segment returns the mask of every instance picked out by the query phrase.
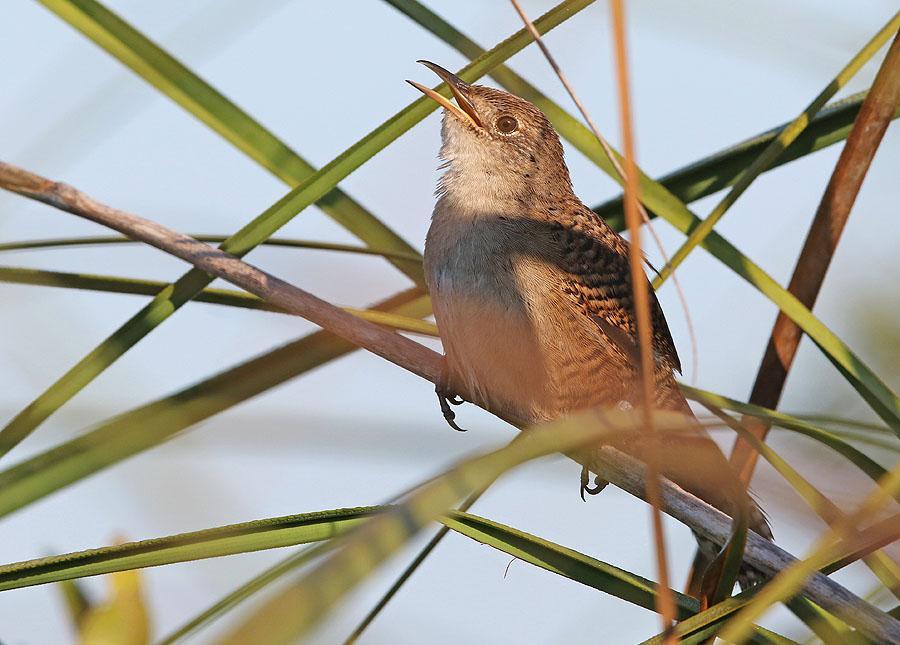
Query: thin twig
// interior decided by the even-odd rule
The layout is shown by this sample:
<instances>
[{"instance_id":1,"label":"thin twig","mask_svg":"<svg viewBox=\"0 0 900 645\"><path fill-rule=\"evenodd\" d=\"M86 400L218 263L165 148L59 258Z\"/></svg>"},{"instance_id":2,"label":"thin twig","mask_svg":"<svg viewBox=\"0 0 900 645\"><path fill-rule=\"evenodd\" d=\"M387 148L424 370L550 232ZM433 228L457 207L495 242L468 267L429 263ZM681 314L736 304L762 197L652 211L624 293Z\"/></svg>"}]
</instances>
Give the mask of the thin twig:
<instances>
[{"instance_id":1,"label":"thin twig","mask_svg":"<svg viewBox=\"0 0 900 645\"><path fill-rule=\"evenodd\" d=\"M872 160L900 101L900 33L898 33L863 103L832 174L812 223L789 284L789 290L803 305L812 310L853 205ZM795 357L803 331L789 318L779 311L750 396L750 403L774 409L778 406L788 373ZM759 454L745 441L738 438L731 457L744 483L749 483ZM744 418L744 422L749 431L760 440L765 439L769 426L758 419Z\"/></svg>"},{"instance_id":2,"label":"thin twig","mask_svg":"<svg viewBox=\"0 0 900 645\"><path fill-rule=\"evenodd\" d=\"M344 339L434 383L441 374L441 357L435 352L407 338L355 317L308 293L217 249L170 230L156 223L102 204L69 186L53 182L0 161L0 187L21 194L92 221L149 244L309 320ZM839 616L852 613L863 620L867 634L876 639L900 641L900 622L881 612L825 576L813 576L805 585L803 592L809 599ZM723 544L730 535L731 518L662 477L662 510L712 542ZM580 459L610 482L641 499L646 499L644 467L639 461L609 446ZM790 554L768 541L750 532L744 561L767 575L772 575L796 560ZM503 410L491 411L514 424L515 419ZM469 394L460 385L460 395Z\"/></svg>"},{"instance_id":3,"label":"thin twig","mask_svg":"<svg viewBox=\"0 0 900 645\"><path fill-rule=\"evenodd\" d=\"M640 224L642 219L651 227L650 220L638 198L639 188L637 169L635 164L624 24L624 9L619 1L611 4L612 11L620 116L623 139L624 170L620 164L545 43L517 0L510 1L601 145L624 183L625 218L630 235L629 260L640 356L641 395L644 431L653 438L648 445L647 463L649 468L648 497L650 504L659 582L661 591L657 596L658 610L665 631L674 624L676 616L675 604L670 591L664 531L659 503L658 475L659 469L659 446L652 423L650 407L654 399L652 347L652 326L648 288L643 269Z\"/></svg>"}]
</instances>

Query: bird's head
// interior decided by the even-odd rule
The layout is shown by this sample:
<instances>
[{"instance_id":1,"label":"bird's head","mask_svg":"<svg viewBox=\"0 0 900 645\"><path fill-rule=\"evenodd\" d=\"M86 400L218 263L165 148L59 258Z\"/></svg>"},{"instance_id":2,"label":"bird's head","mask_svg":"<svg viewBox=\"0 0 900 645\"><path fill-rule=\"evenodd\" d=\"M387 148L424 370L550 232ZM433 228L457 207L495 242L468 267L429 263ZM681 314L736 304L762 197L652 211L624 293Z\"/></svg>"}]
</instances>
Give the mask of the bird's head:
<instances>
[{"instance_id":1,"label":"bird's head","mask_svg":"<svg viewBox=\"0 0 900 645\"><path fill-rule=\"evenodd\" d=\"M456 104L428 87L412 81L407 81L444 108L441 156L447 166L439 191L452 199L456 192L474 206L481 200L488 209L499 207L493 201L519 201L533 196L564 197L571 195L571 184L558 135L545 115L528 101L507 92L483 86L468 84L446 69L427 61L419 61L437 74L448 86L456 100Z\"/></svg>"}]
</instances>

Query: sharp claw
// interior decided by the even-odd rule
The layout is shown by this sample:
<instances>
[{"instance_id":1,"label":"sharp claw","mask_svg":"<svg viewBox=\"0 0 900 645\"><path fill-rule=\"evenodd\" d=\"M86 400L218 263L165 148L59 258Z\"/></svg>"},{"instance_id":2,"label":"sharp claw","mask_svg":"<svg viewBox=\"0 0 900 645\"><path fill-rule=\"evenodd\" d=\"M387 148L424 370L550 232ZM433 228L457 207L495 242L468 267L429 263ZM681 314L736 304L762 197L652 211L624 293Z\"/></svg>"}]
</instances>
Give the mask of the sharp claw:
<instances>
[{"instance_id":1,"label":"sharp claw","mask_svg":"<svg viewBox=\"0 0 900 645\"><path fill-rule=\"evenodd\" d=\"M459 432L466 432L466 430L458 426L455 421L456 416L447 402L457 404L464 402L460 399L459 403L454 403L453 396L449 398L439 392L437 394L439 401L441 410L446 421L450 427Z\"/></svg>"},{"instance_id":2,"label":"sharp claw","mask_svg":"<svg viewBox=\"0 0 900 645\"><path fill-rule=\"evenodd\" d=\"M589 486L589 469L584 465L581 474L581 482L580 493L582 501L586 501L585 494L586 493L590 495L597 495L609 484L606 480L601 480L599 476L595 476L593 486Z\"/></svg>"}]
</instances>

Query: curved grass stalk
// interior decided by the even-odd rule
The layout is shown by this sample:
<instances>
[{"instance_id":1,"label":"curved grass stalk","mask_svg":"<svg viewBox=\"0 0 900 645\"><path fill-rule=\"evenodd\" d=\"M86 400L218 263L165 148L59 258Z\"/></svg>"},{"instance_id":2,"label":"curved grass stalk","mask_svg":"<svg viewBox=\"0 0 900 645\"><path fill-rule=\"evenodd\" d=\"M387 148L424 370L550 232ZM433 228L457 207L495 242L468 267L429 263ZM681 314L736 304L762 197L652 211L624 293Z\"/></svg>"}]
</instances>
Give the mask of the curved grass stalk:
<instances>
[{"instance_id":1,"label":"curved grass stalk","mask_svg":"<svg viewBox=\"0 0 900 645\"><path fill-rule=\"evenodd\" d=\"M167 287L167 282L87 274L79 274L24 268L0 266L0 282L75 289L124 294L154 296ZM343 309L366 320L394 329L437 338L438 332L434 324L420 319L377 310L345 307ZM214 288L205 288L191 301L280 313L288 313L282 309L254 295L242 291Z\"/></svg>"},{"instance_id":2,"label":"curved grass stalk","mask_svg":"<svg viewBox=\"0 0 900 645\"><path fill-rule=\"evenodd\" d=\"M274 237L261 242L260 246L268 246L330 251L379 256L392 259L414 262L421 262L421 256L417 253L412 252L394 251L386 249L320 241L280 238ZM0 243L0 252L53 249L58 248L118 244L133 244L137 242L123 236L108 235L104 236L89 236L70 238L59 238ZM228 237L219 235L190 235L195 239L209 243L223 243Z\"/></svg>"},{"instance_id":3,"label":"curved grass stalk","mask_svg":"<svg viewBox=\"0 0 900 645\"><path fill-rule=\"evenodd\" d=\"M81 360L24 409L0 431L0 456L13 447L133 346L208 285L213 279L203 271L193 269L155 296L153 300ZM410 104L353 145L319 171L309 175L285 196L225 241L220 249L240 258L270 237L302 210L326 197L339 182L437 108L437 104L425 96ZM126 36L146 51L144 55L161 57L166 64L174 65L173 73L187 73L183 81L199 95L208 96L211 91L222 110L229 110L230 103L126 24L91 0L46 0L70 20L80 24L83 20L92 35L114 52L125 46L121 54L161 84L164 76L133 48L124 45ZM465 80L473 81L520 50L530 42L530 35L523 28L457 73ZM540 30L550 30L590 4L593 0L564 0L536 21ZM187 102L197 102L197 97L180 87L177 92ZM93 21L95 16L103 16L112 26L103 27ZM415 269L421 275L422 265L417 262ZM91 13L84 13L81 7L91 7ZM115 37L109 28L117 30L120 37ZM278 147L280 159L286 153ZM372 239L373 244L382 243L381 239ZM443 83L439 89L450 92Z\"/></svg>"}]
</instances>

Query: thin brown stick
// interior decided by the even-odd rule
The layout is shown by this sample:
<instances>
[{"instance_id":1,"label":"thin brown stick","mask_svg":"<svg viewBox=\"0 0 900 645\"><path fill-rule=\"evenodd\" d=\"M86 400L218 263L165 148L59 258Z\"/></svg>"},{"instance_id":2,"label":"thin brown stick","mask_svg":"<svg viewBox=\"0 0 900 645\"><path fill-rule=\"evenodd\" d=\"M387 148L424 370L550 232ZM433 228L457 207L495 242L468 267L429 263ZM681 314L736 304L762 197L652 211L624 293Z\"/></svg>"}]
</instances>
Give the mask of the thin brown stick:
<instances>
[{"instance_id":1,"label":"thin brown stick","mask_svg":"<svg viewBox=\"0 0 900 645\"><path fill-rule=\"evenodd\" d=\"M441 357L435 352L409 339L354 316L304 291L262 271L222 251L145 219L100 203L70 186L54 182L0 161L0 187L48 204L115 230L133 239L147 243L315 323L342 338L434 383L440 377ZM814 576L802 591L809 599L839 616L852 614L865 622L866 633L877 640L900 640L900 622L881 612L825 576ZM661 478L662 510L707 539L722 545L730 535L731 518L683 490L667 479ZM646 499L644 467L639 461L611 447L605 447L584 459L585 464L622 489L642 499ZM775 545L750 533L744 561L767 575L772 575L796 559ZM493 412L511 422L516 420L502 410Z\"/></svg>"},{"instance_id":2,"label":"thin brown stick","mask_svg":"<svg viewBox=\"0 0 900 645\"><path fill-rule=\"evenodd\" d=\"M660 444L652 421L651 410L654 400L654 381L655 369L652 353L652 322L650 307L649 285L643 272L641 245L641 217L639 213L639 188L631 114L631 103L624 7L622 0L612 0L611 5L612 20L615 48L616 71L625 168L624 180L625 217L630 235L629 256L633 297L641 362L640 371L642 390L641 403L644 431L650 437L648 457L647 492L651 503L658 579L657 609L660 614L664 633L672 628L676 619L676 608L669 584L668 566L662 517L659 484ZM674 643L679 639L670 630L663 642Z\"/></svg>"},{"instance_id":3,"label":"thin brown stick","mask_svg":"<svg viewBox=\"0 0 900 645\"><path fill-rule=\"evenodd\" d=\"M640 356L639 374L641 381L640 397L644 432L652 438L648 445L647 460L649 475L647 494L650 503L658 579L661 591L657 596L657 610L660 615L664 631L672 629L676 616L675 602L670 591L664 530L660 508L659 473L660 455L650 409L654 398L652 347L652 323L647 282L644 275L640 225L642 218L649 225L650 220L640 203L637 169L635 162L624 24L624 9L620 3L613 2L612 9L620 117L623 139L624 170L620 164L538 32L517 0L510 1L598 140L624 183L624 195L625 217L630 235L629 260ZM661 252L665 254L657 237Z\"/></svg>"},{"instance_id":4,"label":"thin brown stick","mask_svg":"<svg viewBox=\"0 0 900 645\"><path fill-rule=\"evenodd\" d=\"M875 153L900 101L900 33L898 33L857 116L815 215L789 284L789 291L811 310L814 305L851 210ZM783 313L779 311L749 399L752 404L776 409L780 400L788 373L795 357L802 335L800 328ZM759 454L745 441L738 438L731 459L745 484L749 483ZM750 432L761 440L765 439L770 426L756 418L746 417L742 420Z\"/></svg>"}]
</instances>

